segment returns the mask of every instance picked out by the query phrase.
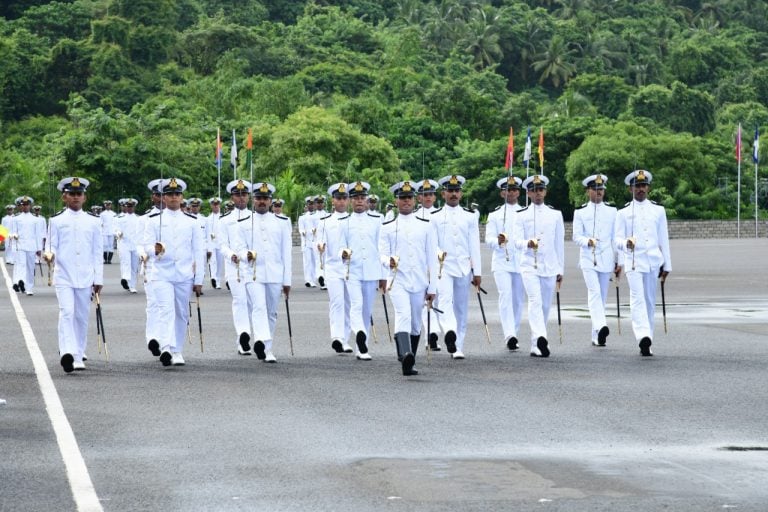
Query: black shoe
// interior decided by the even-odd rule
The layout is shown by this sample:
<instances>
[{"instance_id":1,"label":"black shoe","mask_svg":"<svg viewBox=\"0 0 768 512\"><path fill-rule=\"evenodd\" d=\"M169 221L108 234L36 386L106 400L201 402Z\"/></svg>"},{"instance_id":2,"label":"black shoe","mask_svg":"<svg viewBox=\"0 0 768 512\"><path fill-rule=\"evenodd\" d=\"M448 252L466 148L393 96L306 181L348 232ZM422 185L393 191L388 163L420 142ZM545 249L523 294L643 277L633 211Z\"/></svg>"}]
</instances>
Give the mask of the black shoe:
<instances>
[{"instance_id":1,"label":"black shoe","mask_svg":"<svg viewBox=\"0 0 768 512\"><path fill-rule=\"evenodd\" d=\"M251 350L250 341L250 336L248 333L244 332L240 334L239 338L239 342L242 352L247 352Z\"/></svg>"},{"instance_id":2,"label":"black shoe","mask_svg":"<svg viewBox=\"0 0 768 512\"><path fill-rule=\"evenodd\" d=\"M361 354L367 354L368 350L366 342L367 338L365 333L362 331L358 331L356 338L356 342L358 350Z\"/></svg>"},{"instance_id":3,"label":"black shoe","mask_svg":"<svg viewBox=\"0 0 768 512\"><path fill-rule=\"evenodd\" d=\"M319 276L321 277L318 277L318 283L320 286L321 287L325 287L325 281L323 276Z\"/></svg>"},{"instance_id":4,"label":"black shoe","mask_svg":"<svg viewBox=\"0 0 768 512\"><path fill-rule=\"evenodd\" d=\"M121 286L126 290L129 290L129 286L127 280L125 279L121 279L120 284L121 282Z\"/></svg>"},{"instance_id":5,"label":"black shoe","mask_svg":"<svg viewBox=\"0 0 768 512\"><path fill-rule=\"evenodd\" d=\"M110 264L112 263L112 261L114 253L112 252L108 252L107 263Z\"/></svg>"},{"instance_id":6,"label":"black shoe","mask_svg":"<svg viewBox=\"0 0 768 512\"><path fill-rule=\"evenodd\" d=\"M74 361L72 354L66 353L61 358L60 363L66 373L71 373L74 369L73 365Z\"/></svg>"},{"instance_id":7,"label":"black shoe","mask_svg":"<svg viewBox=\"0 0 768 512\"><path fill-rule=\"evenodd\" d=\"M156 357L161 355L160 347L158 341L154 339L151 339L148 344L148 348L152 355Z\"/></svg>"},{"instance_id":8,"label":"black shoe","mask_svg":"<svg viewBox=\"0 0 768 512\"><path fill-rule=\"evenodd\" d=\"M404 376L414 375L413 371L413 367L415 363L415 358L413 354L409 352L403 357L402 364L402 372Z\"/></svg>"},{"instance_id":9,"label":"black shoe","mask_svg":"<svg viewBox=\"0 0 768 512\"><path fill-rule=\"evenodd\" d=\"M14 291L16 292L20 292L20 291L19 287L17 283L14 283L12 286Z\"/></svg>"},{"instance_id":10,"label":"black shoe","mask_svg":"<svg viewBox=\"0 0 768 512\"><path fill-rule=\"evenodd\" d=\"M212 277L211 282L212 288L216 288L217 283L216 279L213 279Z\"/></svg>"},{"instance_id":11,"label":"black shoe","mask_svg":"<svg viewBox=\"0 0 768 512\"><path fill-rule=\"evenodd\" d=\"M225 283L226 285L227 290L231 290L228 282Z\"/></svg>"},{"instance_id":12,"label":"black shoe","mask_svg":"<svg viewBox=\"0 0 768 512\"><path fill-rule=\"evenodd\" d=\"M541 357L545 357L543 358L549 357L550 353L549 349L548 348L548 341L542 336L537 339L537 347L541 353Z\"/></svg>"},{"instance_id":13,"label":"black shoe","mask_svg":"<svg viewBox=\"0 0 768 512\"><path fill-rule=\"evenodd\" d=\"M334 339L332 342L332 348L338 353L343 353L343 346L340 340Z\"/></svg>"},{"instance_id":14,"label":"black shoe","mask_svg":"<svg viewBox=\"0 0 768 512\"><path fill-rule=\"evenodd\" d=\"M429 341L429 347L431 351L441 351L441 347L437 345L438 339L438 335L435 333L430 333L428 337Z\"/></svg>"},{"instance_id":15,"label":"black shoe","mask_svg":"<svg viewBox=\"0 0 768 512\"><path fill-rule=\"evenodd\" d=\"M26 291L25 289L25 285L23 280L20 280L18 284L19 289L22 293Z\"/></svg>"},{"instance_id":16,"label":"black shoe","mask_svg":"<svg viewBox=\"0 0 768 512\"><path fill-rule=\"evenodd\" d=\"M608 326L604 326L599 330L598 335L598 346L604 346L606 345L607 337L608 336L610 332Z\"/></svg>"},{"instance_id":17,"label":"black shoe","mask_svg":"<svg viewBox=\"0 0 768 512\"><path fill-rule=\"evenodd\" d=\"M160 356L160 360L161 364L165 367L170 366L172 362L172 355L171 353L167 351L163 351Z\"/></svg>"},{"instance_id":18,"label":"black shoe","mask_svg":"<svg viewBox=\"0 0 768 512\"><path fill-rule=\"evenodd\" d=\"M311 288L311 283L307 282L305 282L305 287L310 288Z\"/></svg>"},{"instance_id":19,"label":"black shoe","mask_svg":"<svg viewBox=\"0 0 768 512\"><path fill-rule=\"evenodd\" d=\"M454 331L448 331L445 335L445 342L448 352L452 354L456 352L456 342L457 336Z\"/></svg>"},{"instance_id":20,"label":"black shoe","mask_svg":"<svg viewBox=\"0 0 768 512\"><path fill-rule=\"evenodd\" d=\"M639 343L640 350L642 356L648 357L653 355L651 350L652 340L648 337L643 337Z\"/></svg>"},{"instance_id":21,"label":"black shoe","mask_svg":"<svg viewBox=\"0 0 768 512\"><path fill-rule=\"evenodd\" d=\"M253 349L256 354L258 359L262 360L266 359L265 346L263 342L261 341L255 341Z\"/></svg>"},{"instance_id":22,"label":"black shoe","mask_svg":"<svg viewBox=\"0 0 768 512\"><path fill-rule=\"evenodd\" d=\"M507 348L511 351L515 351L519 349L518 341L516 337L512 336L508 341L507 339Z\"/></svg>"}]
</instances>

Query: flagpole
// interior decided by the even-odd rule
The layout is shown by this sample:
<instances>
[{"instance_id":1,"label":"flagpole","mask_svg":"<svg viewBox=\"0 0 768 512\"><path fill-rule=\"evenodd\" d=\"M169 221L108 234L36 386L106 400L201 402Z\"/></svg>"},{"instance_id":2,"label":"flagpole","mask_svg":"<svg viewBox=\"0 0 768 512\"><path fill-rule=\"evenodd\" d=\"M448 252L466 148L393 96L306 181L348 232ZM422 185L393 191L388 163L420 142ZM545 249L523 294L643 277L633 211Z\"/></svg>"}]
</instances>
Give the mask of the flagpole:
<instances>
[{"instance_id":1,"label":"flagpole","mask_svg":"<svg viewBox=\"0 0 768 512\"><path fill-rule=\"evenodd\" d=\"M740 214L741 180L741 125L740 122L738 126L736 150L737 166L737 232L737 238L740 238Z\"/></svg>"},{"instance_id":2,"label":"flagpole","mask_svg":"<svg viewBox=\"0 0 768 512\"><path fill-rule=\"evenodd\" d=\"M216 157L217 175L218 184L217 187L217 197L221 198L221 170L222 158L220 128L217 127Z\"/></svg>"},{"instance_id":3,"label":"flagpole","mask_svg":"<svg viewBox=\"0 0 768 512\"><path fill-rule=\"evenodd\" d=\"M754 190L755 204L755 238L758 238L758 209L759 211L758 204L758 163L755 163L755 186Z\"/></svg>"},{"instance_id":4,"label":"flagpole","mask_svg":"<svg viewBox=\"0 0 768 512\"><path fill-rule=\"evenodd\" d=\"M758 192L758 177L759 155L759 127L756 125L755 130L752 155L754 164L755 182L754 192L755 210L755 238L759 237L758 225L759 219Z\"/></svg>"},{"instance_id":5,"label":"flagpole","mask_svg":"<svg viewBox=\"0 0 768 512\"><path fill-rule=\"evenodd\" d=\"M231 159L231 163L233 170L233 179L237 181L237 156L238 158L237 152L236 139L235 128L232 131L232 138Z\"/></svg>"}]
</instances>

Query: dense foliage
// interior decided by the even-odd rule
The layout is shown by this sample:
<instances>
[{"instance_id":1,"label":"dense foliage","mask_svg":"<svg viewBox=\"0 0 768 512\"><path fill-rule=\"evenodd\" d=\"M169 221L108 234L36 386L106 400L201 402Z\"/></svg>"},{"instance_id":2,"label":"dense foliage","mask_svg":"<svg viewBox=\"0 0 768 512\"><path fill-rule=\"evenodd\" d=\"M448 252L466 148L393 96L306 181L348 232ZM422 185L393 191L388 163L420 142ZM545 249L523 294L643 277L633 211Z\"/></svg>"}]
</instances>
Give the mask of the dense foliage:
<instances>
[{"instance_id":1,"label":"dense foliage","mask_svg":"<svg viewBox=\"0 0 768 512\"><path fill-rule=\"evenodd\" d=\"M552 179L549 201L569 215L585 199L580 180L599 171L610 176L608 198L621 204L629 197L622 180L625 173L642 166L655 174L652 198L666 205L672 218L730 218L736 215L735 131L738 123L744 124L742 214L753 215L754 167L750 155L754 130L768 119L768 2L753 0L647 0L432 0L312 0L5 0L0 7L0 191L6 202L26 192L44 203L55 203L53 183L74 173L94 180L90 200L131 196L146 200L145 184L154 177L176 175L189 181L192 194L208 198L221 190L214 158L217 128L221 128L224 149L222 185L234 176L250 178L244 145L248 129L252 129L254 178L273 182L295 216L305 194L324 192L330 182L365 178L386 201L388 185L400 179L462 174L469 180L465 198L487 212L499 202L493 183L503 175L509 127L515 130L515 175L540 171L536 150L540 127L545 137L545 173ZM533 153L528 170L522 165L526 128L533 132ZM236 132L240 159L234 172L229 166L232 129ZM768 209L768 185L762 180L759 206Z\"/></svg>"}]
</instances>

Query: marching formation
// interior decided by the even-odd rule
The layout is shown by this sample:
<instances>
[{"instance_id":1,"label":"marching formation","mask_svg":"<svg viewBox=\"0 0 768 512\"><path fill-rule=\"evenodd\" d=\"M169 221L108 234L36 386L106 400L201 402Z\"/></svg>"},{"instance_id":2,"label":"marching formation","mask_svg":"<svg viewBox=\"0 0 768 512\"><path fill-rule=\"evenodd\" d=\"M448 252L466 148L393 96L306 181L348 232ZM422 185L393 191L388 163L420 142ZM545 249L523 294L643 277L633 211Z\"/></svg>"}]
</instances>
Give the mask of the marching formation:
<instances>
[{"instance_id":1,"label":"marching formation","mask_svg":"<svg viewBox=\"0 0 768 512\"><path fill-rule=\"evenodd\" d=\"M110 200L90 212L83 211L89 180L72 176L58 182L64 207L48 221L31 213L35 200L24 195L7 207L2 223L6 232L6 261L13 266L14 291L34 295L34 269L48 263L48 284L54 286L59 304L58 330L60 361L65 373L84 369L90 302L97 303L97 330L106 346L100 314L100 295L103 285L103 265L112 263L114 247L119 255L121 286L130 293L137 293L137 280L143 279L146 302L145 340L148 351L164 366L182 366L191 313L190 298L196 303L202 351L203 345L199 303L207 267L213 289L227 287L231 294L235 349L240 356L253 356L266 363L277 363L273 350L279 303L284 298L293 353L288 299L291 291L292 227L272 184L236 179L227 184L229 211L221 213L222 198L210 198L211 214L200 215L201 198L183 199L188 185L179 178L155 179L148 184L153 206L143 215L135 214L137 199L120 199L120 214L112 213ZM440 339L453 360L465 359L469 294L477 293L488 342L490 337L482 301L482 268L478 212L461 206L465 177L451 174L438 180L402 181L389 188L395 199L391 214L381 215L367 182L336 183L327 190L332 202L327 212L324 195L305 198L305 211L298 219L305 286L328 290L330 350L370 362L369 342L376 337L372 312L379 294L403 375L417 375L416 356L423 337L426 350L441 351ZM618 286L623 273L629 286L632 329L642 356L652 356L657 279L661 280L662 297L671 262L665 209L647 198L653 174L638 169L625 177L633 199L619 210L604 201L606 176L598 173L583 180L589 201L574 212L573 240L579 248L579 265L586 285L593 346L604 347L610 333L605 316L610 282ZM530 333L530 356L547 358L551 352L547 323L554 297L561 326L559 291L565 269L563 214L545 203L550 178L539 174L522 179L509 175L496 181L502 204L488 216L485 240L492 253L491 271L498 290L498 310L506 347L517 352L522 312L526 304ZM528 207L519 205L521 192L526 194ZM444 206L434 207L439 192Z\"/></svg>"}]
</instances>

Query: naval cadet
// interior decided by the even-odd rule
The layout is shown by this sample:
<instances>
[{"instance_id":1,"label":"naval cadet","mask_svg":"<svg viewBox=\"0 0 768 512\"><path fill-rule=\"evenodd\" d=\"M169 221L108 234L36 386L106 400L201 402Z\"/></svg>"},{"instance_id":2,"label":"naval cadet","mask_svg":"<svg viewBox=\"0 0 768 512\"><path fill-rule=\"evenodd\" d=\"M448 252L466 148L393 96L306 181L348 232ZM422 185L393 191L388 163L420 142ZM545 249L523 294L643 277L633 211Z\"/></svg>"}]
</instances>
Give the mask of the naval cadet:
<instances>
[{"instance_id":1,"label":"naval cadet","mask_svg":"<svg viewBox=\"0 0 768 512\"><path fill-rule=\"evenodd\" d=\"M547 336L547 323L556 285L561 282L564 271L564 224L561 212L544 203L549 179L542 175L532 175L521 184L526 191L530 202L529 206L520 210L513 228L513 238L516 248L521 251L520 269L528 300L528 316L531 335L531 348L530 355L534 357L549 357L550 351Z\"/></svg>"},{"instance_id":2,"label":"naval cadet","mask_svg":"<svg viewBox=\"0 0 768 512\"><path fill-rule=\"evenodd\" d=\"M348 343L348 338L351 333L350 320L350 300L347 288L346 275L350 249L349 213L347 211L349 200L346 183L337 183L328 187L328 193L332 199L333 213L321 218L318 227L318 250L323 259L324 283L328 290L329 302L329 315L331 346L337 353L352 353L353 349Z\"/></svg>"},{"instance_id":3,"label":"naval cadet","mask_svg":"<svg viewBox=\"0 0 768 512\"><path fill-rule=\"evenodd\" d=\"M425 306L430 307L435 297L438 264L436 235L429 219L419 217L413 214L416 191L415 184L409 181L402 181L392 186L390 190L395 197L398 208L398 214L395 219L382 225L379 238L378 249L380 260L389 278L379 281L379 287L382 292L389 295L394 309L394 334L398 357L402 364L402 373L407 376L419 374L414 365L422 330L422 310Z\"/></svg>"},{"instance_id":4,"label":"naval cadet","mask_svg":"<svg viewBox=\"0 0 768 512\"><path fill-rule=\"evenodd\" d=\"M115 235L120 263L121 285L123 289L133 294L137 293L136 284L139 268L139 253L137 247L140 243L143 235L143 223L140 217L135 214L137 200L132 198L124 198L122 205L125 211L115 218Z\"/></svg>"},{"instance_id":5,"label":"naval cadet","mask_svg":"<svg viewBox=\"0 0 768 512\"><path fill-rule=\"evenodd\" d=\"M311 196L305 197L305 210L300 216L298 222L298 227L301 243L304 282L306 287L316 287L316 269L315 254L313 247L315 243L316 227L314 212L314 202Z\"/></svg>"},{"instance_id":6,"label":"naval cadet","mask_svg":"<svg viewBox=\"0 0 768 512\"><path fill-rule=\"evenodd\" d=\"M212 288L217 289L221 289L221 284L224 280L225 265L223 255L220 249L221 245L217 236L221 213L221 206L222 200L218 197L213 197L208 200L212 212L206 217L206 233L207 255L208 265Z\"/></svg>"},{"instance_id":7,"label":"naval cadet","mask_svg":"<svg viewBox=\"0 0 768 512\"><path fill-rule=\"evenodd\" d=\"M86 178L70 177L60 181L56 187L62 192L62 199L67 207L50 219L49 234L45 252L43 258L53 270L52 281L59 305L58 335L60 363L64 371L69 373L75 370L85 370L84 355L86 349L91 295L100 293L103 283L103 266L101 222L99 218L83 211L82 207L86 199L85 192L90 183Z\"/></svg>"},{"instance_id":8,"label":"naval cadet","mask_svg":"<svg viewBox=\"0 0 768 512\"><path fill-rule=\"evenodd\" d=\"M370 185L362 180L346 185L352 204L352 211L347 220L347 235L349 251L341 256L346 267L345 280L350 303L349 316L351 329L354 334L357 347L356 356L358 360L371 360L368 344L370 337L370 325L378 284L386 276L379 260L378 243L381 226L381 217L378 213L367 211L367 201Z\"/></svg>"},{"instance_id":9,"label":"naval cadet","mask_svg":"<svg viewBox=\"0 0 768 512\"><path fill-rule=\"evenodd\" d=\"M653 176L648 170L638 170L626 175L625 180L633 199L617 213L614 230L614 242L626 275L630 290L630 305L633 331L642 356L653 356L651 348L654 329L654 315L656 300L657 278L664 282L672 268L666 213L664 207L647 198Z\"/></svg>"},{"instance_id":10,"label":"naval cadet","mask_svg":"<svg viewBox=\"0 0 768 512\"><path fill-rule=\"evenodd\" d=\"M604 174L596 174L583 179L582 184L586 189L589 201L575 210L573 224L573 240L579 247L579 267L582 271L588 294L588 306L591 322L591 341L593 346L605 346L610 331L607 325L605 309L610 278L618 269L613 241L613 231L617 211L615 207L607 204L604 200L607 178Z\"/></svg>"},{"instance_id":11,"label":"naval cadet","mask_svg":"<svg viewBox=\"0 0 768 512\"><path fill-rule=\"evenodd\" d=\"M522 207L518 204L522 179L512 176L508 176L497 180L496 185L500 190L500 195L504 203L489 214L485 237L487 246L493 251L491 268L499 295L498 305L501 324L506 345L511 352L519 349L518 336L525 299L523 282L520 270L520 252L515 246L511 238L518 212Z\"/></svg>"},{"instance_id":12,"label":"naval cadet","mask_svg":"<svg viewBox=\"0 0 768 512\"><path fill-rule=\"evenodd\" d=\"M444 206L432 213L431 220L437 236L439 262L436 305L443 311L438 316L439 323L445 334L444 340L448 351L454 359L464 359L464 346L467 328L468 303L470 286L480 287L482 271L478 221L474 213L460 205L465 178L457 175L448 175L437 181L441 187Z\"/></svg>"},{"instance_id":13,"label":"naval cadet","mask_svg":"<svg viewBox=\"0 0 768 512\"><path fill-rule=\"evenodd\" d=\"M247 298L247 304L252 330L250 338L254 340L253 349L258 359L268 363L276 363L273 346L281 293L289 297L291 285L292 251L291 226L290 221L287 217L269 212L275 187L267 182L259 182L252 185L253 211L236 222L228 224L228 248L233 251L234 257L246 264L247 272L240 275ZM249 341L246 337L240 336L240 349L243 354L252 350Z\"/></svg>"},{"instance_id":14,"label":"naval cadet","mask_svg":"<svg viewBox=\"0 0 768 512\"><path fill-rule=\"evenodd\" d=\"M152 288L155 299L154 309L147 312L149 317L159 320L153 325L157 337L151 340L148 347L154 355L158 355L163 366L184 366L183 350L189 319L189 301L191 293L201 294L204 275L205 254L204 235L195 217L181 210L182 195L188 185L182 180L176 177L162 180L157 188L162 192L164 208L160 212L150 215L145 224L142 245L143 252L152 263L147 276Z\"/></svg>"},{"instance_id":15,"label":"naval cadet","mask_svg":"<svg viewBox=\"0 0 768 512\"><path fill-rule=\"evenodd\" d=\"M424 179L417 183L417 200L419 206L414 213L421 218L430 219L432 213L439 209L435 206L436 194L439 185L437 181L430 179ZM438 333L440 328L437 320L436 313L430 308L425 308L422 315L425 328L424 332L429 329L426 340L429 344L429 350L437 352L442 350L438 342Z\"/></svg>"},{"instance_id":16,"label":"naval cadet","mask_svg":"<svg viewBox=\"0 0 768 512\"><path fill-rule=\"evenodd\" d=\"M106 200L102 202L103 206L100 216L102 224L103 250L104 263L111 264L112 262L114 251L114 222L116 215L112 208L112 200Z\"/></svg>"},{"instance_id":17,"label":"naval cadet","mask_svg":"<svg viewBox=\"0 0 768 512\"><path fill-rule=\"evenodd\" d=\"M43 248L42 241L45 236L41 231L41 226L37 218L30 211L35 199L28 196L17 197L16 204L20 211L13 218L13 227L9 235L10 242L14 245L15 257L15 262L13 274L13 291L24 293L29 296L34 295L34 277L36 258L40 256Z\"/></svg>"},{"instance_id":18,"label":"naval cadet","mask_svg":"<svg viewBox=\"0 0 768 512\"><path fill-rule=\"evenodd\" d=\"M234 208L220 217L216 234L225 263L225 279L232 296L232 311L235 330L237 336L236 347L239 354L245 356L251 356L253 351L241 347L250 347L251 342L250 315L248 305L248 298L245 286L245 278L248 274L249 267L248 262L237 255L237 245L236 231L230 228L237 225L239 220L250 217L251 211L247 208L251 195L252 184L247 180L237 179L228 183L226 189L229 194Z\"/></svg>"},{"instance_id":19,"label":"naval cadet","mask_svg":"<svg viewBox=\"0 0 768 512\"><path fill-rule=\"evenodd\" d=\"M12 226L14 213L16 206L13 204L9 204L5 206L6 215L2 217L2 225L7 229L9 234L13 232ZM5 263L12 265L15 263L15 243L12 243L10 238L5 241Z\"/></svg>"}]
</instances>

